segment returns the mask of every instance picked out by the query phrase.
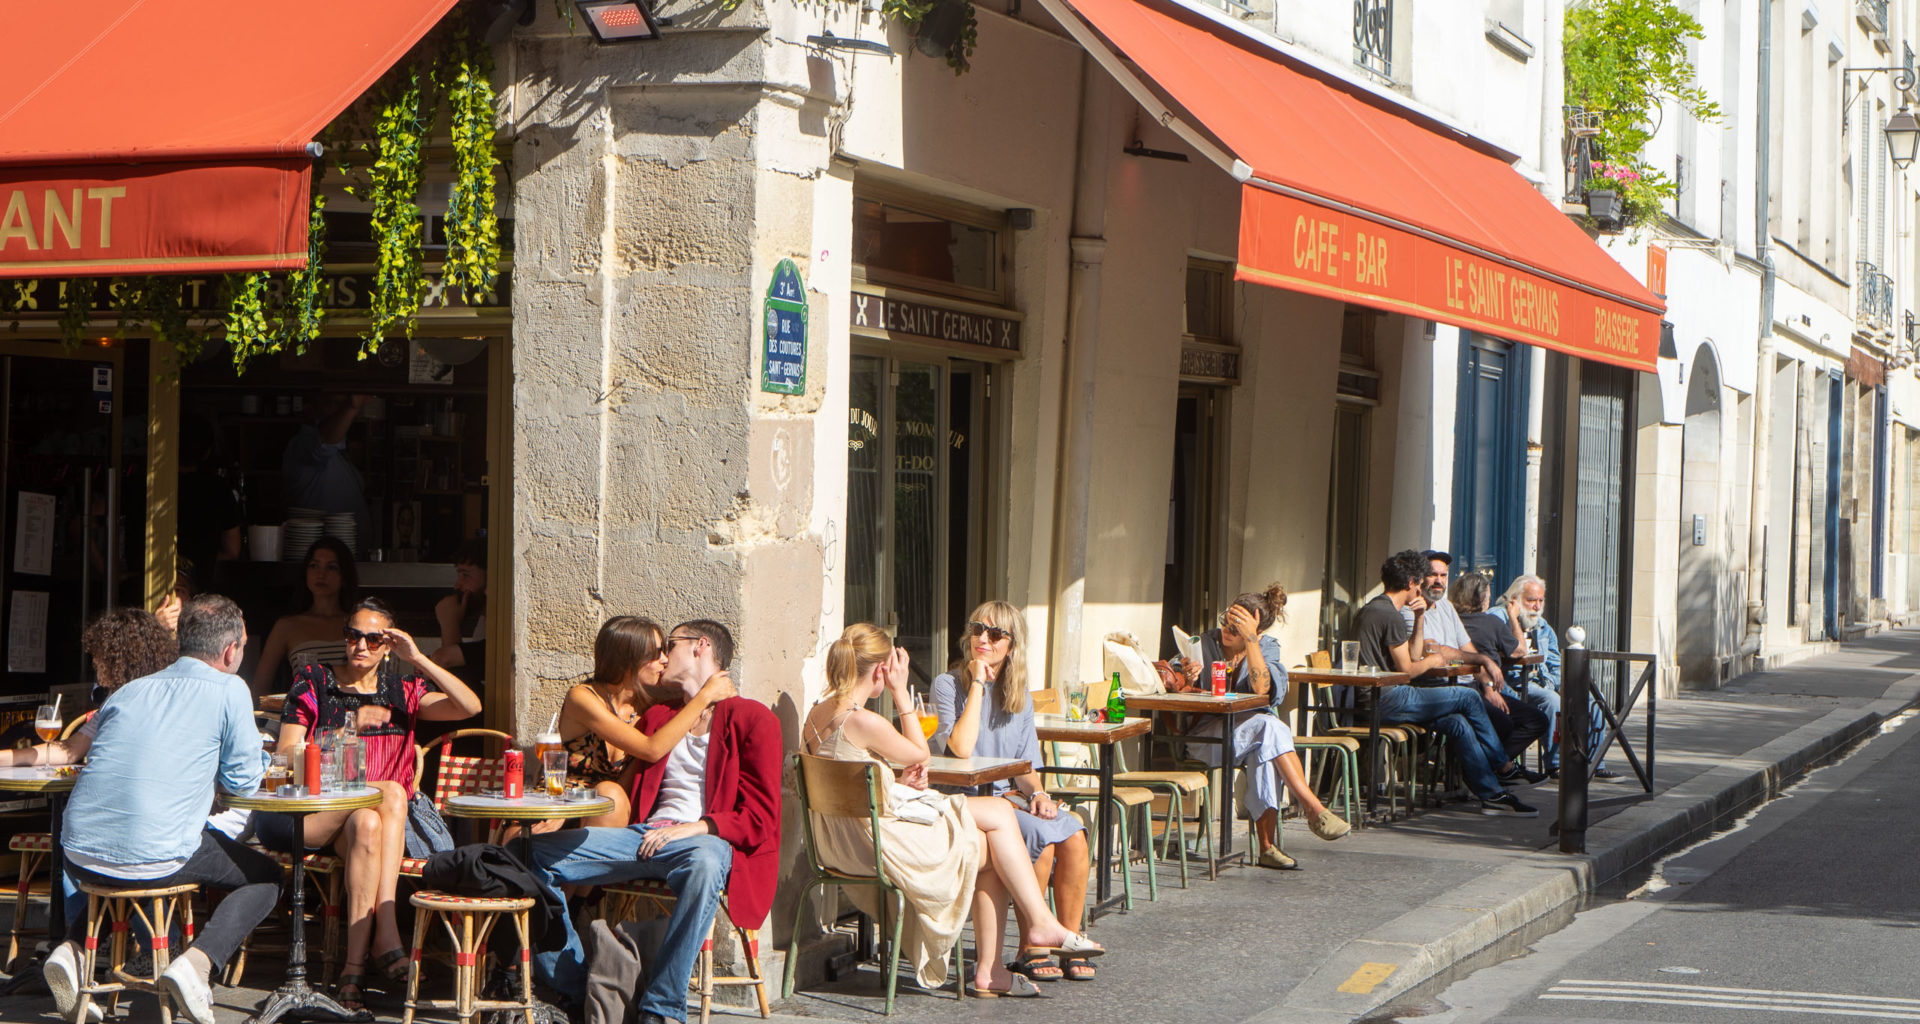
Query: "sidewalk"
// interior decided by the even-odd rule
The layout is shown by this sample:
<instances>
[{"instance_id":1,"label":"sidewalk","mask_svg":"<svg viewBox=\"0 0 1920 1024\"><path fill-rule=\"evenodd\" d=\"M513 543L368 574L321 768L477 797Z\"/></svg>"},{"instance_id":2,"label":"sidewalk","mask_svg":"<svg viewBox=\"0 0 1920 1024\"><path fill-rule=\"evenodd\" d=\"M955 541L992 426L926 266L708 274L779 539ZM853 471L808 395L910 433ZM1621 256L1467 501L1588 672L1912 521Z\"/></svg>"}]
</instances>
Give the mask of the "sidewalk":
<instances>
[{"instance_id":1,"label":"sidewalk","mask_svg":"<svg viewBox=\"0 0 1920 1024\"><path fill-rule=\"evenodd\" d=\"M1721 691L1661 702L1658 709L1657 794L1644 802L1595 808L1585 857L1562 856L1548 833L1558 800L1553 782L1518 791L1543 814L1532 820L1489 818L1463 808L1424 812L1407 821L1364 829L1332 845L1289 823L1284 843L1304 869L1288 873L1235 867L1208 883L1203 872L1182 892L1174 869L1163 867L1159 902L1147 902L1137 874L1135 911L1101 918L1091 931L1114 952L1100 960L1097 982L1048 984L1044 1009L1028 1001L955 1000L951 990L928 996L903 979L894 1019L912 1023L1023 1021L1043 1012L1050 1024L1150 1024L1179 1021L1333 1024L1360 1016L1527 924L1735 817L1796 776L1808 763L1870 732L1920 693L1920 630L1898 630L1851 643L1839 653L1740 678ZM880 1021L880 978L871 968L850 979L803 991L776 1006L777 1019ZM221 1024L238 1024L260 1003L281 965L261 957L248 967L248 989L216 989ZM0 999L0 1020L53 1020L49 998ZM1625 782L1593 784L1593 799L1641 792L1631 777ZM399 1019L397 997L370 1000L380 1019ZM134 1021L157 1020L150 1000L135 999ZM767 956L776 998L779 957Z\"/></svg>"}]
</instances>

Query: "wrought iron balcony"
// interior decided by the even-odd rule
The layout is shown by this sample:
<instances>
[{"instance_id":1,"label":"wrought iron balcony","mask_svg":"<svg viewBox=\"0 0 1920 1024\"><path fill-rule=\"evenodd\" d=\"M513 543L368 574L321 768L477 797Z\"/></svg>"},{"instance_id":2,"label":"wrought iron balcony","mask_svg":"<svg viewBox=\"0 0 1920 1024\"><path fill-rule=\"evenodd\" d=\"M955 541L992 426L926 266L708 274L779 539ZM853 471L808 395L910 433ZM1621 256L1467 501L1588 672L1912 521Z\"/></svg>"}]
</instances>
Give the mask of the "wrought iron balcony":
<instances>
[{"instance_id":1,"label":"wrought iron balcony","mask_svg":"<svg viewBox=\"0 0 1920 1024\"><path fill-rule=\"evenodd\" d=\"M1353 24L1354 62L1357 66L1390 80L1392 76L1392 50L1393 0L1354 0L1354 20Z\"/></svg>"},{"instance_id":2,"label":"wrought iron balcony","mask_svg":"<svg viewBox=\"0 0 1920 1024\"><path fill-rule=\"evenodd\" d=\"M1888 23L1889 0L1856 0L1856 17L1861 26L1871 32L1885 34Z\"/></svg>"},{"instance_id":3,"label":"wrought iron balcony","mask_svg":"<svg viewBox=\"0 0 1920 1024\"><path fill-rule=\"evenodd\" d=\"M1859 324L1890 333L1893 325L1893 287L1891 278L1880 271L1876 264L1866 261L1859 261L1856 265L1856 316Z\"/></svg>"}]
</instances>

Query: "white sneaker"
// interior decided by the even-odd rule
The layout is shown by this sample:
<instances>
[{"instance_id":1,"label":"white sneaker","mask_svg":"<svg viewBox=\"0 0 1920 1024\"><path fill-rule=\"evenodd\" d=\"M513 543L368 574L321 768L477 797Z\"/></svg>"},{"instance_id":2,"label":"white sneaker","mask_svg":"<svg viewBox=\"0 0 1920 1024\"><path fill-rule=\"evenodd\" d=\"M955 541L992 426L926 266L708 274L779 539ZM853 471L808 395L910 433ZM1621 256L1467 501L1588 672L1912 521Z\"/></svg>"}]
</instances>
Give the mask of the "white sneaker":
<instances>
[{"instance_id":1,"label":"white sneaker","mask_svg":"<svg viewBox=\"0 0 1920 1024\"><path fill-rule=\"evenodd\" d=\"M43 979L54 999L57 1011L63 1020L72 1021L79 985L77 948L73 942L67 941L56 946L47 956L42 965Z\"/></svg>"},{"instance_id":2,"label":"white sneaker","mask_svg":"<svg viewBox=\"0 0 1920 1024\"><path fill-rule=\"evenodd\" d=\"M207 978L194 965L194 960L184 956L171 963L161 976L161 982L179 1012L183 1013L196 1024L215 1024L211 991Z\"/></svg>"}]
</instances>

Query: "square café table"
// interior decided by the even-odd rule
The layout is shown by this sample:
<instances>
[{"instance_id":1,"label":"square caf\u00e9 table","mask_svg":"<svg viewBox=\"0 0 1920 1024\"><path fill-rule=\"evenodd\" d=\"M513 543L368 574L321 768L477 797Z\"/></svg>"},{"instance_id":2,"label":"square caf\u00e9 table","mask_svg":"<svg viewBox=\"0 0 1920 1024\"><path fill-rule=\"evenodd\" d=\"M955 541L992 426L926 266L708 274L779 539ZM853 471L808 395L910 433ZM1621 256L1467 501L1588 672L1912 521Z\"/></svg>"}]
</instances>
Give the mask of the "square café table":
<instances>
[{"instance_id":1,"label":"square caf\u00e9 table","mask_svg":"<svg viewBox=\"0 0 1920 1024\"><path fill-rule=\"evenodd\" d=\"M1269 705L1266 695L1233 692L1217 697L1208 692L1187 692L1123 697L1128 711L1148 711L1154 724L1150 740L1217 745L1221 747L1221 799L1219 803L1219 838L1217 846L1217 862L1223 866L1233 862L1247 862L1246 851L1233 851L1232 832L1237 810L1234 794L1234 768L1231 746L1236 722L1240 714L1257 711ZM1217 715L1222 717L1222 732L1219 738L1172 733L1160 728L1160 715L1164 712Z\"/></svg>"},{"instance_id":2,"label":"square caf\u00e9 table","mask_svg":"<svg viewBox=\"0 0 1920 1024\"><path fill-rule=\"evenodd\" d=\"M1106 912L1123 899L1112 895L1113 821L1114 758L1109 750L1100 750L1097 768L1048 766L1044 771L1051 774L1097 776L1099 793L1096 813L1098 870L1094 905L1088 912L1089 919ZM1080 743L1105 747L1148 733L1152 723L1146 718L1128 718L1118 723L1073 720L1058 714L1037 714L1033 717L1039 741Z\"/></svg>"},{"instance_id":3,"label":"square caf\u00e9 table","mask_svg":"<svg viewBox=\"0 0 1920 1024\"><path fill-rule=\"evenodd\" d=\"M974 757L964 758L937 756L930 758L928 764L928 784L958 788L974 789L993 782L1012 779L1029 773L1034 769L1026 759L1012 758L1007 759Z\"/></svg>"}]
</instances>

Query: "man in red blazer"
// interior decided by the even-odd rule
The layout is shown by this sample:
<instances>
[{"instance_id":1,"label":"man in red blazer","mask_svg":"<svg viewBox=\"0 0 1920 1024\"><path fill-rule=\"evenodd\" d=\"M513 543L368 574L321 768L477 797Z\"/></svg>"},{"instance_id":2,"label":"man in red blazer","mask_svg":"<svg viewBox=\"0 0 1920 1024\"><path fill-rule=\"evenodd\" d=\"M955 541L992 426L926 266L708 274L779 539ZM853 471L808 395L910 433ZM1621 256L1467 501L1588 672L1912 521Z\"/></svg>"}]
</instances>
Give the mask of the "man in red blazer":
<instances>
[{"instance_id":1,"label":"man in red blazer","mask_svg":"<svg viewBox=\"0 0 1920 1024\"><path fill-rule=\"evenodd\" d=\"M633 824L625 828L584 828L537 836L533 843L534 867L556 894L562 885L604 885L639 879L663 880L678 894L639 1004L640 1024L685 1021L688 984L694 962L710 931L720 895L725 892L732 918L746 924L760 924L771 910L778 871L783 740L777 719L765 705L736 696L712 705L665 758L644 764L632 785ZM679 704L730 665L734 647L730 632L718 622L693 619L670 632L662 688L677 695L648 709L642 727L650 734L675 714ZM562 996L578 1003L584 997L585 967L580 943L569 921L565 948L535 954L535 973Z\"/></svg>"}]
</instances>

